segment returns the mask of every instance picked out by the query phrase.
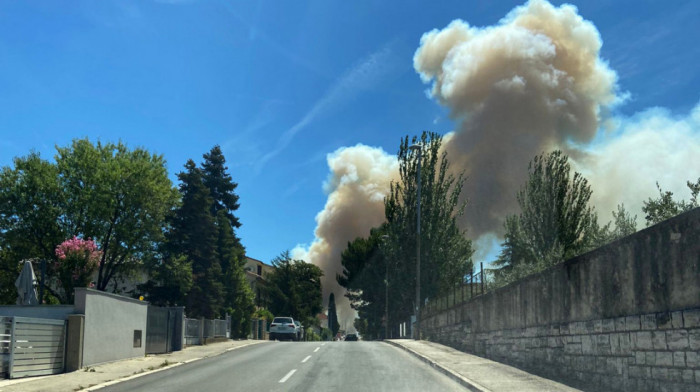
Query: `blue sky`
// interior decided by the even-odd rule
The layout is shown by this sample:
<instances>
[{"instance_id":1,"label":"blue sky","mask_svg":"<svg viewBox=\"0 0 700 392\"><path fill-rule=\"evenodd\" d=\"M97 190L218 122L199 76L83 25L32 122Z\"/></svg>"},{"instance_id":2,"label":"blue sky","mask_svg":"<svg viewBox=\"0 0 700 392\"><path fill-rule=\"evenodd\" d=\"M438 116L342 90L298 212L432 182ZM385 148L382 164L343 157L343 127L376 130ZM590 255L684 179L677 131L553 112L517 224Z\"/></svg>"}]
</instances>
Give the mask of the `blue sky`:
<instances>
[{"instance_id":1,"label":"blue sky","mask_svg":"<svg viewBox=\"0 0 700 392\"><path fill-rule=\"evenodd\" d=\"M241 198L240 218L243 225L239 232L250 256L268 262L281 251L314 240L315 216L327 201L322 184L329 174L325 155L341 147L362 143L395 153L400 136L430 129L444 134L454 128L445 109L425 95L426 88L413 68L412 59L422 34L460 17L476 27L495 24L520 2L512 1L254 1L44 1L0 2L0 165L10 165L12 158L37 149L45 159L54 156L54 145L64 146L77 136L108 141L120 140L164 155L173 179L189 157L201 162L201 155L217 144L222 146ZM575 2L581 15L595 24L603 39L602 56L617 73L620 90L629 93L629 100L615 109L619 116L632 116L654 106L665 108L670 116L687 114L700 100L699 1L616 1Z\"/></svg>"}]
</instances>

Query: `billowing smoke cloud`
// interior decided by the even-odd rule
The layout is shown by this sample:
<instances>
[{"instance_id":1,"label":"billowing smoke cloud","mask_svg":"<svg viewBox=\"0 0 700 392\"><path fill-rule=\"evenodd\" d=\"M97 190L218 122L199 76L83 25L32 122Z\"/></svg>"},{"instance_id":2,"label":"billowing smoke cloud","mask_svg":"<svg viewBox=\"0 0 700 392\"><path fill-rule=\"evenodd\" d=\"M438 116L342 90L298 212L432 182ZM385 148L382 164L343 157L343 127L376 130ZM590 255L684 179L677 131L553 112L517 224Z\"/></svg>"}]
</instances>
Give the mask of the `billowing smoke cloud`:
<instances>
[{"instance_id":1,"label":"billowing smoke cloud","mask_svg":"<svg viewBox=\"0 0 700 392\"><path fill-rule=\"evenodd\" d=\"M432 82L431 95L449 109L458 127L444 138L444 146L454 169L465 170L468 177L463 193L470 201L462 223L477 246L476 261L480 261L498 245L504 217L517 211L515 194L525 181L528 162L537 154L561 148L571 155L574 167L590 180L593 190L593 202L604 224L618 203L624 202L628 210L639 215L638 226L643 228L642 201L657 195L656 180L665 189L687 198L686 180L696 180L700 174L700 104L686 116L676 117L661 109L652 109L629 118L605 116L609 109L624 99L617 94L616 75L600 57L601 39L595 26L578 15L575 6L555 7L543 0L533 0L511 12L495 26L476 28L458 19L443 29L425 33L414 57L414 67L426 83ZM335 280L335 274L341 271L340 254L350 240L369 234L369 229L384 222L382 201L389 189L390 181L398 177L396 159L380 149L359 145L340 149L327 157L331 172L326 188L329 196L324 209L317 216L316 239L308 250L300 248L294 253L324 268L324 302L331 290L335 292L342 318L350 327L354 315Z\"/></svg>"},{"instance_id":2,"label":"billowing smoke cloud","mask_svg":"<svg viewBox=\"0 0 700 392\"><path fill-rule=\"evenodd\" d=\"M343 147L328 155L327 160L331 172L324 187L328 197L325 208L316 215L317 226L315 232L315 240L308 250L298 246L292 253L293 257L303 259L320 267L324 272L322 283L325 304L331 292L335 293L339 322L352 328L355 314L344 295L345 290L336 282L336 274L342 273L342 266L340 262L340 255L349 242L358 237L367 237L371 228L375 227L384 222L384 197L388 195L391 181L398 176L398 163L396 157L388 154L381 149L360 144L350 147Z\"/></svg>"},{"instance_id":3,"label":"billowing smoke cloud","mask_svg":"<svg viewBox=\"0 0 700 392\"><path fill-rule=\"evenodd\" d=\"M645 222L641 207L648 197L658 197L658 192L655 184L657 180L664 191L672 191L675 198L689 200L690 192L686 184L687 180L696 181L700 176L700 102L693 109L687 116L673 116L666 110L656 108L647 110L632 117L618 119L619 125L614 133L605 136L599 143L589 146L586 154L580 156L574 163L576 170L581 172L591 183L593 191L592 202L596 207L603 223L611 218L611 211L615 210L617 204L624 202L626 210L638 215L638 228L644 227Z\"/></svg>"},{"instance_id":4,"label":"billowing smoke cloud","mask_svg":"<svg viewBox=\"0 0 700 392\"><path fill-rule=\"evenodd\" d=\"M468 178L463 194L470 200L463 223L473 237L500 230L505 216L516 211L515 193L522 184L529 160L535 155L556 147L565 148L569 142L588 143L596 134L601 113L616 101L615 89L616 75L600 58L601 39L594 25L579 16L575 7L566 4L558 8L542 0L535 0L516 8L495 26L483 28L472 27L462 20L455 20L442 30L434 30L423 35L420 46L414 57L414 66L426 83L432 81L431 95L448 108L452 117L458 121L458 129L445 145L454 168L465 171Z\"/></svg>"}]
</instances>

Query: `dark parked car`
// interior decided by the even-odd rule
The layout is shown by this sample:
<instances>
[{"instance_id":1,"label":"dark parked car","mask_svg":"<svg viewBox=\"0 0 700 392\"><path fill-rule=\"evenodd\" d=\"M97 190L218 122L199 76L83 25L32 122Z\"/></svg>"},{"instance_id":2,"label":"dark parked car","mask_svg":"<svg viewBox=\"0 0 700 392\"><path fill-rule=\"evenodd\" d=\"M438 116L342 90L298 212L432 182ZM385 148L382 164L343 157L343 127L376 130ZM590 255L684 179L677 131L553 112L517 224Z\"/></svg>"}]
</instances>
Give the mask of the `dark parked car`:
<instances>
[{"instance_id":1,"label":"dark parked car","mask_svg":"<svg viewBox=\"0 0 700 392\"><path fill-rule=\"evenodd\" d=\"M357 334L349 334L345 336L345 341L357 341L359 340Z\"/></svg>"}]
</instances>

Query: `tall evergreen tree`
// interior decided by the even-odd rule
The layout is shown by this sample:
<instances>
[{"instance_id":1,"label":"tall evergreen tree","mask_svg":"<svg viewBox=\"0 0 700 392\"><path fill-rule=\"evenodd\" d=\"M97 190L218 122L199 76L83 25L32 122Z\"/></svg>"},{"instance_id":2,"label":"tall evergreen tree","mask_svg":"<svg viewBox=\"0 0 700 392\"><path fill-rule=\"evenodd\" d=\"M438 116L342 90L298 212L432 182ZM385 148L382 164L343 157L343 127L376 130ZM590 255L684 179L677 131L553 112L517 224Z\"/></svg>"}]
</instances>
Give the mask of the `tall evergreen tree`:
<instances>
[{"instance_id":1,"label":"tall evergreen tree","mask_svg":"<svg viewBox=\"0 0 700 392\"><path fill-rule=\"evenodd\" d=\"M212 215L216 216L219 210L223 210L231 225L235 228L239 228L241 224L239 220L233 213L239 208L239 196L234 192L238 185L233 181L231 175L227 173L228 168L225 164L226 160L219 146L215 145L209 153L204 154L203 171L203 178L205 186L209 189L213 202L211 207Z\"/></svg>"},{"instance_id":2,"label":"tall evergreen tree","mask_svg":"<svg viewBox=\"0 0 700 392\"><path fill-rule=\"evenodd\" d=\"M218 230L215 219L211 214L211 206L213 202L208 189L202 181L203 174L191 159L185 164L185 171L178 174L180 182L180 191L182 195L182 204L175 214L171 231L168 238L174 248L175 252L186 256L192 264L192 287L187 296L187 314L192 317L214 318L221 315L224 295L222 272L217 249Z\"/></svg>"},{"instance_id":3,"label":"tall evergreen tree","mask_svg":"<svg viewBox=\"0 0 700 392\"><path fill-rule=\"evenodd\" d=\"M331 329L333 336L336 336L340 328L338 321L337 312L335 301L334 293L330 293L328 307L328 317L329 329Z\"/></svg>"},{"instance_id":4,"label":"tall evergreen tree","mask_svg":"<svg viewBox=\"0 0 700 392\"><path fill-rule=\"evenodd\" d=\"M222 281L225 293L224 302L224 308L232 317L233 332L234 336L245 336L248 324L254 310L254 297L245 277L245 250L234 231L242 225L234 213L239 207L239 197L235 192L237 185L228 172L225 158L219 146L214 146L208 153L204 154L204 161L202 165L203 183L209 191L212 201L210 208L211 214L215 219L217 230L217 252L223 275Z\"/></svg>"}]
</instances>

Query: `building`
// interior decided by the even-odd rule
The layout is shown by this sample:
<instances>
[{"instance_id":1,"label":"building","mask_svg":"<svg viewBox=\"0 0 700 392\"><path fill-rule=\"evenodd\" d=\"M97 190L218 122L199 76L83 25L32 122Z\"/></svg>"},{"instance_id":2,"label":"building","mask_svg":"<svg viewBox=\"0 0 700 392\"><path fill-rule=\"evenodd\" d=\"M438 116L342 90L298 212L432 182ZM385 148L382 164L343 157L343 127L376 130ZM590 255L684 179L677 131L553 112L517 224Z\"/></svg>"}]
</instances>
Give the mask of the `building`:
<instances>
[{"instance_id":1,"label":"building","mask_svg":"<svg viewBox=\"0 0 700 392\"><path fill-rule=\"evenodd\" d=\"M244 269L246 274L246 277L255 296L255 306L265 306L264 302L265 302L264 296L262 292L262 285L264 285L266 274L272 272L274 267L256 259L246 256L245 259L245 265Z\"/></svg>"}]
</instances>

